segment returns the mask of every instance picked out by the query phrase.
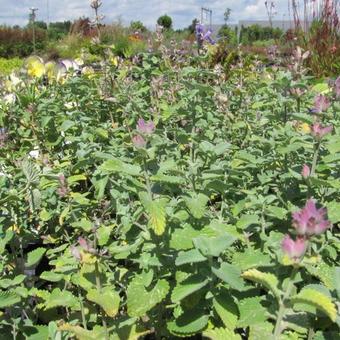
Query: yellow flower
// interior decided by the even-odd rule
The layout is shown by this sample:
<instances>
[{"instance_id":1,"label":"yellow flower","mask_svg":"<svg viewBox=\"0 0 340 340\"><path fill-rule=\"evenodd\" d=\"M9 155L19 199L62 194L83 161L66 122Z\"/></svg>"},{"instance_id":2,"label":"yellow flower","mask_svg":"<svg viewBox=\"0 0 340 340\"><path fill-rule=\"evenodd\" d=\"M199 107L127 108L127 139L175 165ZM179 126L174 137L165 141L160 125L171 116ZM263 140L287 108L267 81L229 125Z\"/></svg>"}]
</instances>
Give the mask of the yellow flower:
<instances>
[{"instance_id":1,"label":"yellow flower","mask_svg":"<svg viewBox=\"0 0 340 340\"><path fill-rule=\"evenodd\" d=\"M10 227L10 231L11 229L14 233L18 234L20 231L19 227L15 224L14 224Z\"/></svg>"},{"instance_id":2,"label":"yellow flower","mask_svg":"<svg viewBox=\"0 0 340 340\"><path fill-rule=\"evenodd\" d=\"M39 57L33 56L31 57L29 57L26 61L27 72L30 77L37 78L41 78L45 73L45 66L43 62Z\"/></svg>"},{"instance_id":3,"label":"yellow flower","mask_svg":"<svg viewBox=\"0 0 340 340\"><path fill-rule=\"evenodd\" d=\"M297 130L305 134L307 134L311 132L311 129L309 124L305 123L301 123L297 125Z\"/></svg>"},{"instance_id":4,"label":"yellow flower","mask_svg":"<svg viewBox=\"0 0 340 340\"><path fill-rule=\"evenodd\" d=\"M118 58L116 56L112 56L112 58L111 56L109 60L111 64L112 65L116 67L118 66Z\"/></svg>"}]
</instances>

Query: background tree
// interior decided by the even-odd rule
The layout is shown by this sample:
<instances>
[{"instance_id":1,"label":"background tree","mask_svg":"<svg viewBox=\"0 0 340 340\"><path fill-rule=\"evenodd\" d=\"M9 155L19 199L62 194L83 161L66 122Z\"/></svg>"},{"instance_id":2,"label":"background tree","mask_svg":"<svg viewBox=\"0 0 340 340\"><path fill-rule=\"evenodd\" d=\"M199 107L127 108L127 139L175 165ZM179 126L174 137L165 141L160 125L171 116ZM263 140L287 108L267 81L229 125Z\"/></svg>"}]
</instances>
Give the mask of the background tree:
<instances>
[{"instance_id":1,"label":"background tree","mask_svg":"<svg viewBox=\"0 0 340 340\"><path fill-rule=\"evenodd\" d=\"M164 29L168 29L167 30L172 28L172 18L166 14L159 17L157 21L158 25L160 25L164 27Z\"/></svg>"},{"instance_id":2,"label":"background tree","mask_svg":"<svg viewBox=\"0 0 340 340\"><path fill-rule=\"evenodd\" d=\"M130 25L130 29L134 31L138 31L143 33L147 31L147 29L141 21L131 21Z\"/></svg>"},{"instance_id":3,"label":"background tree","mask_svg":"<svg viewBox=\"0 0 340 340\"><path fill-rule=\"evenodd\" d=\"M187 29L188 29L191 34L195 33L196 26L199 22L200 21L196 18L194 19L193 19L191 24L189 25Z\"/></svg>"}]
</instances>

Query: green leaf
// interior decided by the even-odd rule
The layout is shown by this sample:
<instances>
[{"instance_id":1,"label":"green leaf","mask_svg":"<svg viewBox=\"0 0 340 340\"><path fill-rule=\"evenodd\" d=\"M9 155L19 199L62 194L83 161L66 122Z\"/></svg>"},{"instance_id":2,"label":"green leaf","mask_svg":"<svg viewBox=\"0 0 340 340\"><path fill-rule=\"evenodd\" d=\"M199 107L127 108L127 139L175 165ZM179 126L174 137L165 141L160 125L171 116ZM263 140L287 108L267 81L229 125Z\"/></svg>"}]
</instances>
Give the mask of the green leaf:
<instances>
[{"instance_id":1,"label":"green leaf","mask_svg":"<svg viewBox=\"0 0 340 340\"><path fill-rule=\"evenodd\" d=\"M110 238L110 235L114 227L114 225L109 225L111 226L102 226L97 229L96 232L98 240L98 244L99 246L103 246L107 244Z\"/></svg>"},{"instance_id":2,"label":"green leaf","mask_svg":"<svg viewBox=\"0 0 340 340\"><path fill-rule=\"evenodd\" d=\"M36 248L36 249L28 253L27 257L27 261L25 265L27 267L31 267L37 265L40 261L44 255L47 249L39 247L41 248Z\"/></svg>"},{"instance_id":3,"label":"green leaf","mask_svg":"<svg viewBox=\"0 0 340 340\"><path fill-rule=\"evenodd\" d=\"M266 309L261 305L260 300L261 302L261 297L252 297L250 298L246 298L240 301L238 305L240 313L240 317L237 326L240 327L246 327L254 325L263 323L266 319Z\"/></svg>"},{"instance_id":4,"label":"green leaf","mask_svg":"<svg viewBox=\"0 0 340 340\"><path fill-rule=\"evenodd\" d=\"M77 228L82 229L86 232L90 232L91 231L93 227L93 223L89 220L85 218L82 218L81 220L74 222L70 225L74 228Z\"/></svg>"},{"instance_id":5,"label":"green leaf","mask_svg":"<svg viewBox=\"0 0 340 340\"><path fill-rule=\"evenodd\" d=\"M231 288L241 291L244 290L244 282L241 276L241 270L236 266L225 262L223 263L222 263L219 269L212 267L212 272L219 278L225 282L228 283Z\"/></svg>"},{"instance_id":6,"label":"green leaf","mask_svg":"<svg viewBox=\"0 0 340 340\"><path fill-rule=\"evenodd\" d=\"M95 326L93 330L86 330L79 326L77 326L65 323L66 324L63 324L58 327L60 331L65 331L73 333L76 336L77 340L82 340L105 339L105 331L103 327L99 326Z\"/></svg>"},{"instance_id":7,"label":"green leaf","mask_svg":"<svg viewBox=\"0 0 340 340\"><path fill-rule=\"evenodd\" d=\"M193 193L191 197L185 197L184 200L191 214L197 219L199 219L203 217L205 212L206 205L210 198L205 195L200 193L201 194L194 194Z\"/></svg>"},{"instance_id":8,"label":"green leaf","mask_svg":"<svg viewBox=\"0 0 340 340\"><path fill-rule=\"evenodd\" d=\"M107 172L121 173L133 176L140 176L142 173L141 168L137 165L132 165L124 162L118 159L114 158L106 161L100 166L100 170Z\"/></svg>"},{"instance_id":9,"label":"green leaf","mask_svg":"<svg viewBox=\"0 0 340 340\"><path fill-rule=\"evenodd\" d=\"M226 290L223 291L223 292L216 296L213 300L213 306L216 312L221 319L225 327L230 330L234 330L236 327L239 313L238 308L236 304Z\"/></svg>"},{"instance_id":10,"label":"green leaf","mask_svg":"<svg viewBox=\"0 0 340 340\"><path fill-rule=\"evenodd\" d=\"M303 303L309 305L318 309L324 313L334 322L336 318L337 312L335 306L329 297L320 292L316 290L307 288L308 289L303 289L300 293L292 297L291 300L294 303Z\"/></svg>"},{"instance_id":11,"label":"green leaf","mask_svg":"<svg viewBox=\"0 0 340 340\"><path fill-rule=\"evenodd\" d=\"M58 288L55 288L48 297L47 301L45 303L45 310L57 307L77 307L79 304L78 300L70 291L66 291L66 290L62 291Z\"/></svg>"},{"instance_id":12,"label":"green leaf","mask_svg":"<svg viewBox=\"0 0 340 340\"><path fill-rule=\"evenodd\" d=\"M131 281L127 289L127 311L129 316L134 317L139 317L143 316L150 310L164 299L168 293L169 289L169 285L167 281L163 279L159 280L156 284L152 290L146 290L144 286L144 280L142 275L138 275Z\"/></svg>"},{"instance_id":13,"label":"green leaf","mask_svg":"<svg viewBox=\"0 0 340 340\"><path fill-rule=\"evenodd\" d=\"M34 326L34 331L33 335L31 330L29 334L26 334L25 340L45 340L49 338L48 336L49 330L48 326L47 326L37 325L39 326Z\"/></svg>"},{"instance_id":14,"label":"green leaf","mask_svg":"<svg viewBox=\"0 0 340 340\"><path fill-rule=\"evenodd\" d=\"M262 253L261 250L257 249L247 248L244 253L236 252L235 252L232 259L232 263L236 266L238 266L242 271L245 270L256 267L265 266L270 266L271 264L271 259L269 255L267 254Z\"/></svg>"},{"instance_id":15,"label":"green leaf","mask_svg":"<svg viewBox=\"0 0 340 340\"><path fill-rule=\"evenodd\" d=\"M174 288L172 292L171 297L172 302L177 303L184 299L186 297L199 290L208 284L209 281L198 275L195 275L190 277L182 282L176 286Z\"/></svg>"},{"instance_id":16,"label":"green leaf","mask_svg":"<svg viewBox=\"0 0 340 340\"><path fill-rule=\"evenodd\" d=\"M253 224L255 224L255 225L259 224L259 216L257 215L249 215L245 214L244 216L243 214L237 222L236 225L238 228L244 229Z\"/></svg>"},{"instance_id":17,"label":"green leaf","mask_svg":"<svg viewBox=\"0 0 340 340\"><path fill-rule=\"evenodd\" d=\"M0 254L3 254L6 248L5 248L8 242L13 238L14 234L13 230L7 229L4 238L0 238Z\"/></svg>"},{"instance_id":18,"label":"green leaf","mask_svg":"<svg viewBox=\"0 0 340 340\"><path fill-rule=\"evenodd\" d=\"M265 287L272 292L277 299L279 299L281 294L280 290L278 288L278 280L275 275L274 275L270 273L265 273L261 272L256 269L250 269L243 273L242 276L243 278L254 282L259 283Z\"/></svg>"},{"instance_id":19,"label":"green leaf","mask_svg":"<svg viewBox=\"0 0 340 340\"><path fill-rule=\"evenodd\" d=\"M62 280L64 276L61 274L53 272L49 271L51 272L44 271L40 276L41 279L52 282L58 282Z\"/></svg>"},{"instance_id":20,"label":"green leaf","mask_svg":"<svg viewBox=\"0 0 340 340\"><path fill-rule=\"evenodd\" d=\"M207 330L203 332L203 336L204 336L212 340L242 340L241 336L228 329L218 328L213 329Z\"/></svg>"},{"instance_id":21,"label":"green leaf","mask_svg":"<svg viewBox=\"0 0 340 340\"><path fill-rule=\"evenodd\" d=\"M194 239L193 238L193 242L196 248L199 249L204 256L208 257L212 256L213 257L217 257L231 245L235 241L234 237L228 234L224 234L224 235L216 237L211 237L201 236Z\"/></svg>"},{"instance_id":22,"label":"green leaf","mask_svg":"<svg viewBox=\"0 0 340 340\"><path fill-rule=\"evenodd\" d=\"M19 295L12 291L0 291L0 308L3 308L11 306L21 301L21 299Z\"/></svg>"},{"instance_id":23,"label":"green leaf","mask_svg":"<svg viewBox=\"0 0 340 340\"><path fill-rule=\"evenodd\" d=\"M154 199L152 200L147 193L143 192L139 194L139 196L141 201L149 216L149 226L154 232L157 236L161 236L165 232L166 222L166 214L165 209L166 201L158 199L158 200Z\"/></svg>"},{"instance_id":24,"label":"green leaf","mask_svg":"<svg viewBox=\"0 0 340 340\"><path fill-rule=\"evenodd\" d=\"M90 301L94 302L100 306L102 307L102 308L109 317L115 317L118 312L120 303L120 298L119 294L110 287L105 287L100 291L97 289L93 289L89 290L86 296L86 298Z\"/></svg>"},{"instance_id":25,"label":"green leaf","mask_svg":"<svg viewBox=\"0 0 340 340\"><path fill-rule=\"evenodd\" d=\"M190 264L194 263L203 262L207 260L207 258L202 255L197 249L193 249L188 251L183 252L179 252L175 262L176 266L180 266L181 265L190 263Z\"/></svg>"},{"instance_id":26,"label":"green leaf","mask_svg":"<svg viewBox=\"0 0 340 340\"><path fill-rule=\"evenodd\" d=\"M332 201L326 204L329 220L334 224L340 222L340 203L335 201Z\"/></svg>"},{"instance_id":27,"label":"green leaf","mask_svg":"<svg viewBox=\"0 0 340 340\"><path fill-rule=\"evenodd\" d=\"M203 314L199 311L189 311L179 316L175 321L168 322L167 326L169 331L175 336L184 337L191 336L200 332L208 325L209 316Z\"/></svg>"},{"instance_id":28,"label":"green leaf","mask_svg":"<svg viewBox=\"0 0 340 340\"><path fill-rule=\"evenodd\" d=\"M26 275L21 274L19 275L18 275L13 278L8 278L0 280L0 287L4 289L8 289L10 287L15 286L20 284L25 280L26 276Z\"/></svg>"},{"instance_id":29,"label":"green leaf","mask_svg":"<svg viewBox=\"0 0 340 340\"><path fill-rule=\"evenodd\" d=\"M273 324L269 322L264 322L254 325L250 326L249 331L249 340L273 340Z\"/></svg>"},{"instance_id":30,"label":"green leaf","mask_svg":"<svg viewBox=\"0 0 340 340\"><path fill-rule=\"evenodd\" d=\"M156 175L155 175L150 178L152 182L158 182L163 183L176 184L181 185L179 184L184 184L185 182L184 178L180 177L167 175L163 174L158 174Z\"/></svg>"}]
</instances>

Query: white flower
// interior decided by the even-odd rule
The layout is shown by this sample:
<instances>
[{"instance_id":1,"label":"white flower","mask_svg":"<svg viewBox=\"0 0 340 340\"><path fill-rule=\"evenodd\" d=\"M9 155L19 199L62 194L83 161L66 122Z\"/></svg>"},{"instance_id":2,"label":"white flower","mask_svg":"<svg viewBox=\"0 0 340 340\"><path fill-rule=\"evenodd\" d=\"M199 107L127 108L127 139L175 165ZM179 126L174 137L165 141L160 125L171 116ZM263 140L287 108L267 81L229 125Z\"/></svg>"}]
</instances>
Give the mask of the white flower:
<instances>
[{"instance_id":1,"label":"white flower","mask_svg":"<svg viewBox=\"0 0 340 340\"><path fill-rule=\"evenodd\" d=\"M29 152L29 156L32 158L37 159L39 158L40 152L38 148L37 148L33 149L33 150Z\"/></svg>"},{"instance_id":2,"label":"white flower","mask_svg":"<svg viewBox=\"0 0 340 340\"><path fill-rule=\"evenodd\" d=\"M14 104L16 100L16 95L13 93L9 94L8 94L3 97L5 98L3 98L5 103L9 105Z\"/></svg>"}]
</instances>

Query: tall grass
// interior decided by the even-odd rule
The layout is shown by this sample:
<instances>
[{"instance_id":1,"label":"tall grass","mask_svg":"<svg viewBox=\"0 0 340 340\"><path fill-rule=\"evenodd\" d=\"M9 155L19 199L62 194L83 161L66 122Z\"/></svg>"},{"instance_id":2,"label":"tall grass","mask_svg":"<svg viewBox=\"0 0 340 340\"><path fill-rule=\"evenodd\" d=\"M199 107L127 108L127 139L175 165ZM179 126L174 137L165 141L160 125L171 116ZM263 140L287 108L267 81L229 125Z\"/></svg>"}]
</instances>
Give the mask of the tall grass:
<instances>
[{"instance_id":1,"label":"tall grass","mask_svg":"<svg viewBox=\"0 0 340 340\"><path fill-rule=\"evenodd\" d=\"M308 60L309 66L313 73L317 76L333 75L336 76L340 74L340 39L339 8L340 0L304 0L302 11L298 0L289 0L295 24L295 30L297 34L297 40L300 46L311 52L310 57Z\"/></svg>"}]
</instances>

